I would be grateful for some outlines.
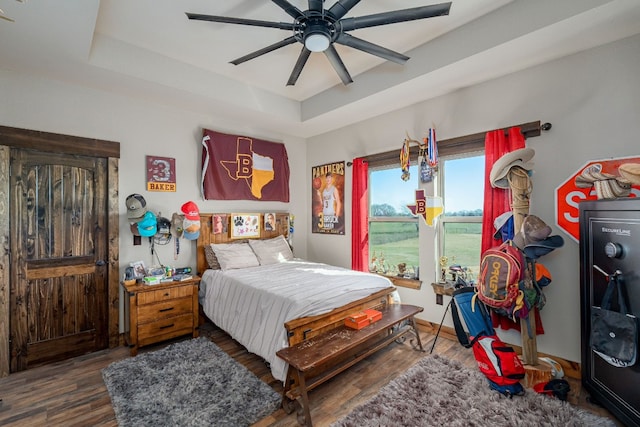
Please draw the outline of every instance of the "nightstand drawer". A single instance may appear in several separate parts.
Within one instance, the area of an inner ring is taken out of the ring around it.
[[[156,291],[139,292],[137,297],[139,306],[178,298],[190,297],[193,293],[193,286],[181,286],[177,287],[155,290]]]
[[[141,324],[186,314],[192,314],[194,310],[192,297],[188,297],[161,302],[154,304],[147,304],[138,307],[138,323]]]
[[[138,325],[138,338],[140,346],[145,345],[150,342],[155,342],[154,337],[162,336],[165,339],[191,332],[192,328],[193,328],[194,318],[192,314],[179,316],[161,320],[150,323]]]
[[[129,297],[124,300],[125,332],[124,337],[133,357],[137,354],[139,347],[189,334],[194,338],[199,336],[198,287],[201,278],[196,276],[191,279],[180,281],[165,282],[157,285],[131,284],[120,283]]]

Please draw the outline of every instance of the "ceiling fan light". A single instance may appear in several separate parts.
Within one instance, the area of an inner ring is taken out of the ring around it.
[[[329,46],[330,42],[330,38],[326,34],[322,33],[313,33],[306,36],[304,40],[304,44],[307,49],[313,52],[322,52],[326,50]]]

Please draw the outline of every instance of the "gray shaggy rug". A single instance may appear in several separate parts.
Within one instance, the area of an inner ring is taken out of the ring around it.
[[[281,396],[265,383],[206,338],[202,337],[172,344],[160,350],[146,353],[113,363],[101,371],[110,395],[119,426],[248,426],[275,411],[280,406]]]
[[[351,413],[334,423],[332,427],[429,426],[575,426],[616,426],[612,420],[597,416],[554,398],[539,394],[532,390],[526,390],[525,396],[515,396],[510,399],[490,389],[486,379],[478,370],[471,370],[462,366],[459,362],[449,360],[437,355],[425,357],[405,373],[393,380],[379,391],[378,394],[365,403],[355,408]]]

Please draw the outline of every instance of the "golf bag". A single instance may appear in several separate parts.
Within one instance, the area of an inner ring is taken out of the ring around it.
[[[473,344],[472,339],[476,337],[494,335],[495,333],[492,323],[489,311],[483,302],[478,299],[474,299],[475,292],[474,287],[469,286],[456,289],[453,293],[453,301],[451,305],[451,311],[456,334],[460,344],[467,348],[471,348]],[[467,328],[468,332],[464,330],[459,313],[462,313],[462,317]]]

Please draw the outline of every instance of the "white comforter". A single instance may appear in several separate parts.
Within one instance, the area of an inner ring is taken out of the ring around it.
[[[378,275],[359,272],[329,265],[296,260],[271,265],[223,271],[219,270],[207,270],[203,275],[200,287],[200,302],[206,315],[218,326],[227,332],[251,352],[260,356],[270,363],[273,377],[285,382],[287,366],[276,354],[278,350],[287,346],[288,342],[284,323],[293,319],[324,313],[393,285],[389,280]]]

